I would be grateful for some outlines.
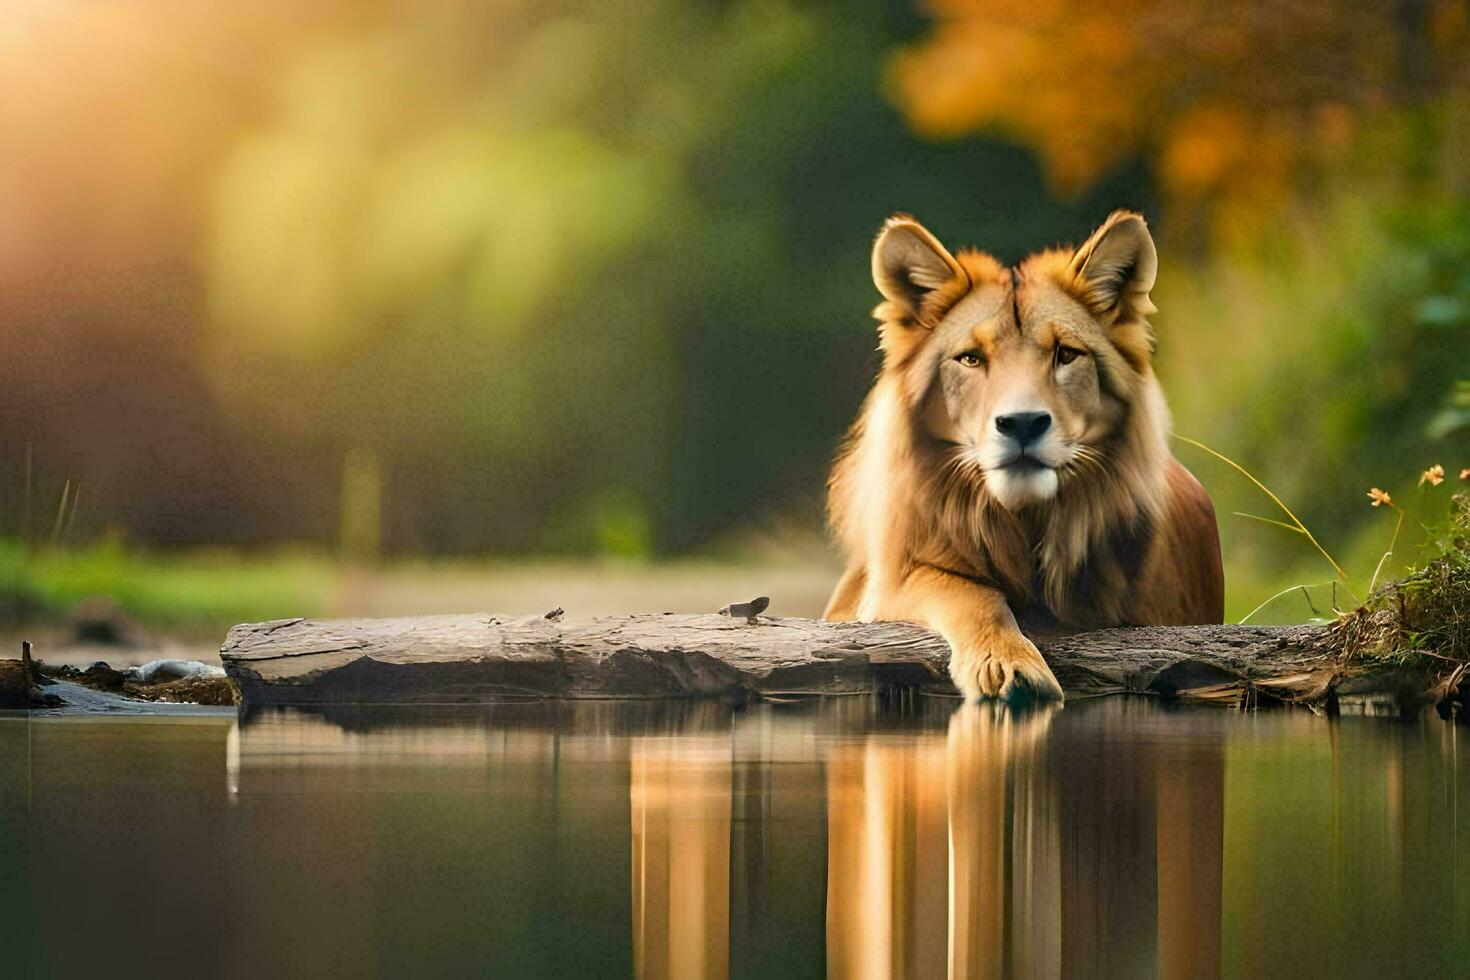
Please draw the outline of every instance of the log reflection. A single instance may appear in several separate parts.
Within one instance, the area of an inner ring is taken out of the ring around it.
[[[746,708],[632,704],[510,705],[419,712],[344,710],[259,712],[230,727],[205,718],[146,727],[135,719],[14,727],[26,752],[9,785],[31,788],[35,812],[18,814],[38,850],[19,874],[50,905],[100,914],[136,899],[136,884],[163,868],[190,875],[212,861],[211,888],[251,911],[216,946],[275,962],[257,941],[262,928],[287,938],[272,950],[319,967],[323,955],[359,968],[433,960],[431,973],[474,972],[467,964],[543,963],[545,974],[620,972],[633,959],[644,976],[852,976],[1259,975],[1281,970],[1282,950],[1320,974],[1463,974],[1470,870],[1459,817],[1470,777],[1462,726],[1329,723],[1305,713],[1181,711],[1145,699],[1076,700],[1054,715],[1011,715],[926,700],[897,708],[861,698]],[[197,725],[189,754],[162,785],[154,754]],[[188,848],[205,826],[172,804],[186,785],[197,795],[209,841]],[[109,831],[122,815],[143,844],[120,849]],[[294,869],[312,886],[282,898],[279,869]],[[324,927],[342,940],[329,949],[311,945]],[[78,797],[78,771],[103,789]],[[187,909],[163,895],[153,913]]]

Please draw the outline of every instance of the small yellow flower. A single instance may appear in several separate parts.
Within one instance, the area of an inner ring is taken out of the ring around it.
[[[1459,479],[1462,481],[1470,482],[1470,467],[1460,470]]]
[[[1444,469],[1442,465],[1438,464],[1434,464],[1422,473],[1419,483],[1422,486],[1426,481],[1433,486],[1438,486],[1443,482],[1444,476]]]
[[[1392,506],[1392,501],[1390,495],[1386,492],[1374,486],[1367,494],[1371,501],[1371,506],[1376,507],[1386,504]]]

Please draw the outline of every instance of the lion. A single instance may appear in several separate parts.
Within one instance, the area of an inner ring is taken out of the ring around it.
[[[1155,246],[1142,215],[1118,210],[1078,248],[1042,250],[1010,269],[975,249],[952,254],[914,218],[898,214],[887,221],[873,246],[872,274],[883,301],[876,309],[883,367],[837,457],[829,481],[829,519],[848,559],[823,618],[914,622],[942,634],[950,646],[950,675],[965,699],[1061,700],[1063,691],[1036,647],[1022,631],[1070,631],[1113,626],[1220,623],[1223,616],[1223,575],[1215,511],[1206,490],[1168,450],[1169,412],[1154,370],[1150,294],[1158,267]]]

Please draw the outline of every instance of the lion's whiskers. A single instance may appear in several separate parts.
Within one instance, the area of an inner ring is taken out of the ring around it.
[[[1103,475],[1105,471],[1105,461],[1103,453],[1094,447],[1079,444],[1073,447],[1073,456],[1058,469],[1064,474],[1080,476],[1090,474]]]
[[[975,493],[984,484],[984,471],[969,446],[955,446],[948,454],[934,486],[940,496],[951,499],[961,493]]]

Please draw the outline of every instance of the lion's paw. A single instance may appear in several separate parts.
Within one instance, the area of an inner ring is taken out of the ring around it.
[[[993,648],[968,650],[953,649],[949,669],[953,681],[968,702],[984,698],[998,698],[1012,703],[1035,701],[1063,701],[1062,689],[1040,654],[1029,641],[1023,639],[1014,650]]]

